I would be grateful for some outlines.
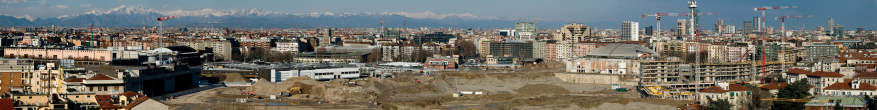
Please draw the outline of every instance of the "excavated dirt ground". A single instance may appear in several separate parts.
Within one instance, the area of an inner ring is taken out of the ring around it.
[[[188,110],[212,109],[227,110],[264,109],[395,109],[401,110],[418,109],[562,109],[579,110],[583,109],[604,110],[622,109],[627,110],[661,110],[672,109],[676,106],[692,102],[657,99],[647,99],[639,98],[639,94],[635,92],[616,92],[609,89],[609,85],[593,84],[579,84],[564,82],[554,77],[553,73],[561,72],[563,66],[556,64],[541,64],[539,65],[527,65],[523,70],[497,72],[493,71],[441,72],[428,77],[409,74],[398,74],[393,78],[382,79],[376,78],[368,78],[357,80],[337,80],[322,82],[315,81],[308,78],[295,78],[279,83],[273,83],[263,80],[256,82],[253,87],[224,87],[212,89],[171,99],[163,102],[171,105],[173,109]],[[267,99],[272,95],[278,95],[283,91],[293,86],[302,87],[304,94],[297,94],[290,97],[280,97],[276,99]],[[460,91],[479,91],[487,94],[481,95],[464,95],[460,97],[452,97]],[[252,90],[263,99],[241,95],[241,90]],[[236,102],[240,99],[247,99],[246,103]]]

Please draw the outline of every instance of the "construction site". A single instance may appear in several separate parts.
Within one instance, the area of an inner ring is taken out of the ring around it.
[[[635,87],[637,82],[633,78],[617,75],[610,75],[575,73],[564,73],[561,64],[540,64],[526,65],[522,70],[492,71],[440,72],[429,75],[406,74],[400,73],[391,78],[368,78],[352,80],[344,79],[325,81],[316,81],[306,77],[293,78],[277,83],[271,83],[263,79],[249,86],[239,87],[219,87],[162,101],[170,105],[172,109],[209,109],[230,110],[253,109],[593,109],[597,110],[614,109],[673,109],[678,106],[693,102],[685,101],[651,98],[642,98],[639,92],[626,89]],[[240,76],[228,76],[227,80],[244,79]]]
[[[746,62],[720,63],[704,63],[697,67],[678,61],[667,60],[663,61],[647,61],[641,62],[642,72],[642,76],[640,81],[641,87],[637,87],[650,97],[683,100],[694,100],[694,93],[707,87],[716,86],[717,82],[740,83],[749,83],[758,84],[759,79],[769,77],[764,74],[760,74],[764,69],[767,74],[776,75],[780,74],[782,66],[782,62],[768,62],[763,65],[759,61],[758,63]]]

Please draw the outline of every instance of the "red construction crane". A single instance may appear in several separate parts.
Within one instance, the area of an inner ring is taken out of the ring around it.
[[[176,17],[174,16],[166,16],[164,17],[159,17],[156,19],[159,23],[158,36],[157,35],[158,39],[157,37],[158,43],[158,47],[156,48],[161,48],[162,46],[162,40],[161,36],[162,38],[162,33],[163,21],[170,20],[168,19],[173,19]]]
[[[762,16],[761,22],[759,25],[759,30],[761,30],[762,34],[762,38],[761,47],[762,47],[761,51],[762,55],[761,53],[762,59],[761,57],[762,63],[762,77],[767,77],[765,76],[767,75],[766,68],[766,52],[765,45],[767,40],[766,39],[766,32],[764,26],[766,24],[765,21],[766,11],[769,10],[787,9],[792,8],[798,8],[798,6],[764,6],[766,7],[762,7],[754,8],[754,11],[761,11]],[[762,78],[761,83],[764,83],[764,79]]]
[[[807,15],[803,16],[778,16],[774,17],[774,20],[778,20],[781,21],[781,25],[780,29],[783,36],[784,38],[785,36],[785,19],[787,18],[791,19],[806,18],[814,17],[811,15]]]

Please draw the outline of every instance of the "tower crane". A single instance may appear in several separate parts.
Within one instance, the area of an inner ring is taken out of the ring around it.
[[[175,16],[167,16],[163,17],[159,17],[155,20],[157,20],[159,24],[158,35],[156,41],[157,39],[158,45],[157,43],[158,47],[156,48],[162,48],[162,33],[163,21],[164,21],[176,18]],[[162,54],[159,54],[158,58],[161,62],[165,62],[162,60],[164,59]],[[156,65],[156,66],[160,66],[163,64],[161,63],[157,64]]]
[[[766,36],[766,32],[764,26],[766,24],[765,21],[766,11],[769,10],[787,9],[792,8],[798,8],[798,6],[764,6],[766,7],[762,7],[754,8],[754,11],[761,11],[762,16],[761,17],[759,26],[759,30],[761,30],[762,36],[761,48],[762,72],[762,77],[764,77],[766,77],[767,73],[766,68],[766,48],[765,48],[767,40]],[[763,78],[762,78],[761,83],[765,83],[764,82]]]
[[[785,19],[788,18],[792,19],[803,18],[808,18],[813,16],[811,15],[807,15],[805,16],[778,16],[774,17],[774,20],[779,20],[781,21],[781,25],[780,30],[781,28],[780,34],[781,32],[780,42],[786,42],[786,39],[787,35],[785,29]],[[785,49],[783,45],[779,45],[780,47],[780,55],[783,55],[784,60],[783,58],[781,61],[782,65],[781,68],[782,70],[780,71],[785,71],[786,67],[786,61],[787,57],[785,55]]]
[[[806,15],[802,16],[778,16],[774,17],[774,20],[778,20],[781,21],[781,25],[780,29],[783,36],[783,37],[787,36],[785,34],[785,21],[787,18],[790,19],[808,18],[813,17],[812,15],[811,15]]]

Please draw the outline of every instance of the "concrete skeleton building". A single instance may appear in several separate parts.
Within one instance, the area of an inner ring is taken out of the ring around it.
[[[690,64],[683,63],[677,60],[658,60],[654,61],[640,61],[641,72],[640,82],[647,93],[653,96],[665,98],[680,99],[692,99],[692,93],[696,90],[706,89],[707,87],[714,86],[716,82],[747,82],[754,79],[757,71],[758,64],[741,62],[735,63],[708,63],[697,66]],[[695,74],[695,69],[699,69],[697,74]]]

